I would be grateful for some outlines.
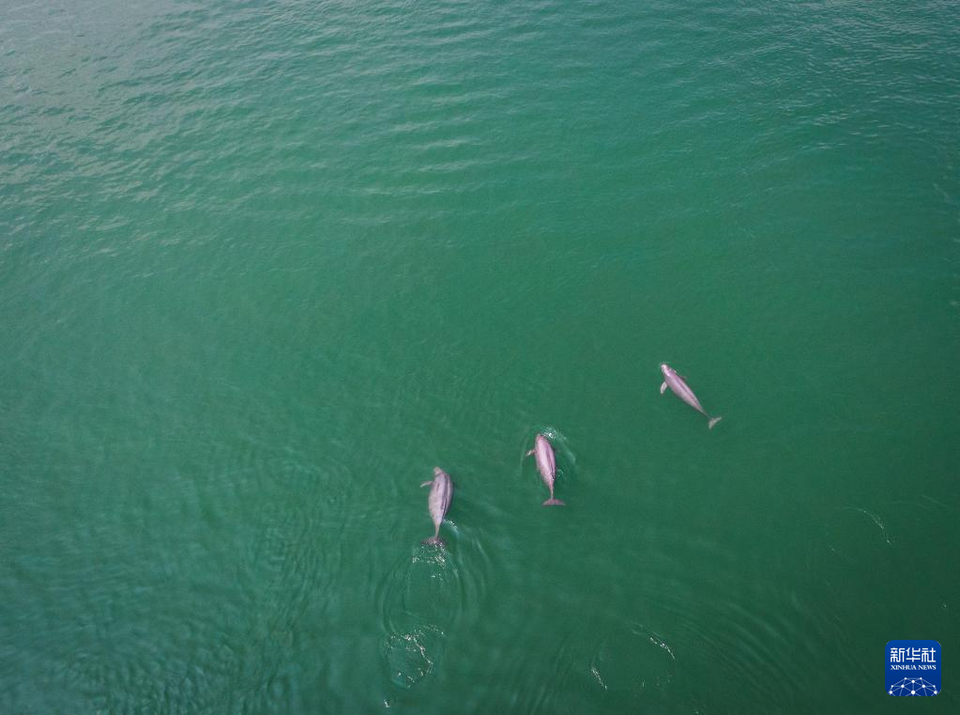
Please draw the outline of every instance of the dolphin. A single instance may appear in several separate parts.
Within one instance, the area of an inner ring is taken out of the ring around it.
[[[720,416],[712,417],[704,410],[696,396],[684,380],[686,379],[678,374],[665,363],[661,363],[660,368],[665,379],[660,388],[661,395],[669,388],[686,403],[708,418],[708,428],[712,429],[714,425],[722,419]]]
[[[453,485],[450,476],[439,467],[434,467],[434,479],[423,482],[420,487],[431,485],[428,500],[429,512],[435,527],[435,535],[421,542],[425,544],[442,546],[444,542],[439,537],[439,530],[452,500],[453,492]]]
[[[551,445],[548,439],[542,434],[537,434],[534,448],[525,454],[526,456],[535,455],[537,467],[543,481],[550,491],[550,498],[542,503],[543,506],[554,505],[566,505],[563,501],[554,498],[554,488],[556,468],[554,453]]]

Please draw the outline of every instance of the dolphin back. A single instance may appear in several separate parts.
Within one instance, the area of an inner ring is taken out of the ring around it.
[[[431,511],[436,510],[443,518],[448,510],[453,496],[453,484],[449,475],[444,472],[440,472],[435,479],[429,495]]]

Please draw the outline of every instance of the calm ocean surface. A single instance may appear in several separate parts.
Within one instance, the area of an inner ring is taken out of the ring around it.
[[[893,639],[937,639],[943,647],[943,690],[922,712],[960,713],[960,9],[954,1],[368,2],[0,0],[0,714],[570,713],[903,713],[884,688],[885,643]],[[421,484],[440,464],[457,485],[441,551],[418,543],[433,533]],[[542,509],[547,493],[525,453],[539,430],[553,435],[565,508]],[[708,411],[725,416],[715,429],[673,395],[659,395],[661,360],[684,373]]]

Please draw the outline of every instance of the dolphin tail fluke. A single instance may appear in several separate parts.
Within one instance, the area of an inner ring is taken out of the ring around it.
[[[542,503],[542,506],[565,506],[565,502],[551,497],[547,500]]]
[[[718,417],[710,418],[708,424],[708,429],[712,429],[715,425],[717,423],[722,420],[722,416],[716,416]]]
[[[435,537],[430,537],[421,541],[422,544],[429,545],[433,545],[442,547],[445,543],[437,536],[433,536]]]

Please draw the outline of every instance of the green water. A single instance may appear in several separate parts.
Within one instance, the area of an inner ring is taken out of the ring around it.
[[[943,647],[943,691],[922,712],[959,712],[960,490],[960,12],[953,2],[443,2],[3,1],[0,15],[0,713],[848,713],[902,712],[884,690],[884,646],[890,639],[937,639]],[[440,464],[457,484],[442,551],[419,545],[433,531],[420,485]],[[539,430],[555,436],[563,510],[540,507],[547,494],[525,453]],[[715,429],[673,395],[659,396],[661,360],[685,374],[707,410],[725,417]]]

